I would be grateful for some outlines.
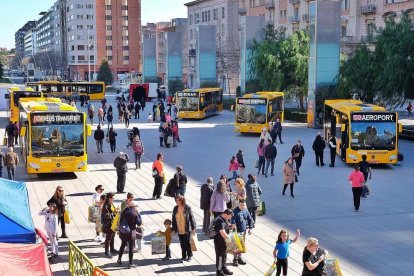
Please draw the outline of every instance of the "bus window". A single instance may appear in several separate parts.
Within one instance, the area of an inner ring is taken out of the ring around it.
[[[99,93],[103,92],[103,86],[98,84],[92,84],[90,85],[89,86],[89,91],[91,94],[95,93]]]
[[[85,85],[78,85],[77,88],[77,92],[80,93],[86,93],[87,91],[87,86]]]
[[[211,103],[211,93],[204,93],[206,94],[201,94],[200,97],[200,110],[201,110],[210,105]]]

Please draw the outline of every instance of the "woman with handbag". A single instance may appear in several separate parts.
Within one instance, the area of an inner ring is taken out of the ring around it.
[[[67,202],[65,197],[63,188],[60,186],[58,186],[55,191],[54,195],[52,197],[47,203],[48,207],[53,202],[56,206],[57,211],[58,209],[58,222],[61,226],[61,229],[62,233],[61,238],[67,238],[67,236],[65,230],[65,225],[64,214],[66,210],[66,208]]]
[[[101,217],[102,229],[105,234],[106,234],[105,241],[105,254],[108,258],[112,258],[112,257],[111,253],[115,254],[119,252],[114,248],[114,241],[115,233],[111,228],[114,219],[117,212],[117,208],[115,207],[113,203],[114,199],[114,194],[112,193],[107,193],[104,203],[102,207],[102,213]]]
[[[230,199],[230,195],[226,187],[226,185],[225,180],[220,180],[217,184],[216,189],[214,190],[210,200],[210,210],[213,214],[215,218],[221,215],[227,208],[227,203],[231,202]]]
[[[283,167],[284,185],[283,191],[282,194],[284,196],[288,185],[290,185],[290,187],[291,197],[294,198],[293,190],[295,178],[295,174],[294,163],[293,165],[294,158],[292,157],[290,157],[285,163]]]

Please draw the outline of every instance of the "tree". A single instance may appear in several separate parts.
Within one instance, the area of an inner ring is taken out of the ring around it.
[[[170,95],[173,96],[174,96],[177,91],[181,91],[184,90],[184,84],[182,80],[178,79],[168,80],[168,90]]]
[[[4,72],[3,68],[3,64],[4,63],[0,62],[0,79],[4,78],[3,77]]]
[[[205,81],[200,84],[200,88],[209,88],[220,87],[220,84],[216,81]]]
[[[104,59],[102,62],[98,72],[97,80],[105,82],[106,85],[111,84],[113,81],[113,76],[109,66],[108,61]]]
[[[222,36],[219,31],[217,35],[216,60],[216,64],[218,79],[222,80],[224,76],[227,82],[225,85],[229,90],[230,94],[230,75],[235,76],[239,74],[240,66],[240,50],[238,38],[232,36],[230,37],[226,37]]]

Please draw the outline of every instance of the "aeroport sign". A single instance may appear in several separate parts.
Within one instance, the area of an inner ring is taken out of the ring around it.
[[[351,117],[351,121],[356,122],[365,122],[369,121],[370,122],[395,122],[396,120],[396,114],[394,113],[383,113],[371,112],[369,113],[352,113]]]

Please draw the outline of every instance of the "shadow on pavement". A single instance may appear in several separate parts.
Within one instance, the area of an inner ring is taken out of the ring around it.
[[[180,272],[186,272],[190,271],[195,272],[193,271],[207,272],[211,272],[211,274],[205,274],[208,275],[215,275],[215,274],[216,268],[214,264],[210,265],[194,265],[175,267],[168,267],[154,272],[157,273],[161,273]]]

